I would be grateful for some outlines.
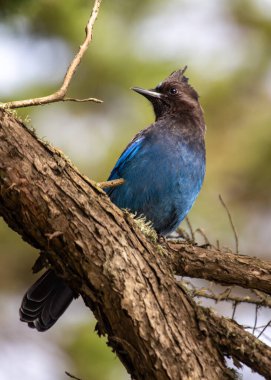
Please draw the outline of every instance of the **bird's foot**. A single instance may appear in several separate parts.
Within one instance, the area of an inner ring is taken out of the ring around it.
[[[162,235],[158,235],[157,239],[158,243],[160,243],[161,244],[166,242],[166,240],[165,236]]]
[[[182,243],[186,242],[190,243],[192,242],[188,235],[189,234],[183,233],[183,231],[178,230],[166,236],[167,241],[172,242],[177,244],[178,243]]]
[[[209,249],[207,248],[212,248],[212,245],[210,243],[206,243],[198,246],[200,247],[198,248]]]

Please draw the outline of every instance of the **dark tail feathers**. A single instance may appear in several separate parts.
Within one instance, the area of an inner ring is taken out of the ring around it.
[[[67,308],[75,296],[74,292],[67,286],[61,278],[57,277],[52,270],[48,270],[30,287],[24,296],[22,302],[19,313],[20,313],[20,321],[27,322],[29,327],[35,328],[39,331],[45,331],[54,325],[54,324]]]

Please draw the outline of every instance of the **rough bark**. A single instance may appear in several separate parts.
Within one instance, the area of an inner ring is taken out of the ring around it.
[[[169,242],[167,245],[167,251],[169,254],[173,269],[176,275],[186,276],[205,279],[223,284],[240,286],[249,289],[255,289],[271,295],[271,262],[254,257],[251,257],[227,251],[222,251],[209,247],[208,249],[185,243],[176,243]]]
[[[259,340],[254,338],[254,336],[245,331],[240,325],[226,318],[219,316],[209,309],[202,309],[204,310],[202,314],[204,320],[208,321],[208,330],[214,341],[216,341],[223,352],[228,355],[250,367],[251,369],[265,377],[267,379],[271,379],[271,349]]]
[[[105,193],[81,175],[59,152],[38,140],[26,127],[4,111],[0,111],[0,213],[8,224],[28,242],[45,253],[47,259],[59,274],[77,291],[81,294],[97,319],[99,333],[107,334],[109,345],[114,349],[133,378],[142,380],[193,379],[228,379],[232,376],[225,366],[221,350],[223,344],[208,331],[208,323],[200,316],[200,309],[175,280],[172,269],[173,265],[169,265],[169,251],[147,240],[130,216],[124,213],[112,204]]]

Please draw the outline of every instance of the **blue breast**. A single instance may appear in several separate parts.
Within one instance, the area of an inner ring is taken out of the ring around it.
[[[119,187],[108,189],[107,192],[111,199],[118,207],[128,209],[132,212],[138,215],[143,215],[152,222],[154,228],[160,234],[165,235],[173,231],[186,216],[193,204],[201,188],[205,172],[205,156],[204,143],[200,144],[196,141],[191,143],[191,139],[185,142],[180,136],[174,136],[170,133],[164,134],[156,134],[148,133],[140,136],[131,143],[120,157],[111,173],[109,179],[124,178],[126,182]]]

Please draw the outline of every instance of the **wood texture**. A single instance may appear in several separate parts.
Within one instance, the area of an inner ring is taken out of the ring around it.
[[[186,243],[177,243],[167,242],[167,251],[169,255],[169,260],[172,266],[174,272],[178,275],[205,279],[223,284],[240,286],[249,289],[255,289],[271,295],[271,262],[254,257],[233,253],[229,251],[222,251],[212,248],[204,248]]]

